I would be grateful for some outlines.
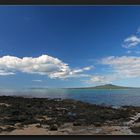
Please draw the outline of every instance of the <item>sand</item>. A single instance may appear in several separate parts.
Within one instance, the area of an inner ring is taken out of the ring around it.
[[[22,129],[18,128],[10,132],[4,132],[0,133],[0,135],[134,135],[128,127],[124,126],[109,126],[95,127],[94,125],[88,126],[73,126],[72,123],[68,123],[62,126],[56,131],[51,131],[46,127],[45,129],[45,125],[43,128],[39,128],[35,127],[39,124],[35,124],[29,125]]]

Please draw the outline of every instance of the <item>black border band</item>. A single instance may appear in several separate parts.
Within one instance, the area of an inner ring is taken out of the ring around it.
[[[113,4],[118,5],[135,5],[140,4],[140,0],[0,0],[0,4],[3,5],[45,5],[43,4],[48,5],[115,5]]]

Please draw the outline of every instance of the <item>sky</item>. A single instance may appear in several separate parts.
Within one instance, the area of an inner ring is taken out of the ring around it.
[[[111,83],[114,84],[123,86],[140,87],[140,6],[0,6],[0,88],[19,88],[42,87],[56,88],[69,87],[74,87],[93,86]]]

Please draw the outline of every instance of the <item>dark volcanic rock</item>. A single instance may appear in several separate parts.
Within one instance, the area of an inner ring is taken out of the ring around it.
[[[52,130],[56,130],[60,126],[65,123],[70,122],[77,126],[80,125],[84,126],[93,124],[94,125],[99,126],[103,124],[108,122],[117,123],[129,120],[130,117],[135,115],[138,112],[140,112],[140,107],[125,106],[117,109],[105,106],[95,105],[87,103],[84,103],[80,101],[76,101],[71,99],[63,99],[65,100],[59,99],[35,98],[11,97],[13,96],[0,96],[0,103],[4,103],[10,105],[6,107],[4,106],[0,106],[0,125],[13,125],[13,127],[16,123],[20,123],[22,127],[23,126],[25,125],[38,123],[41,125],[48,125],[50,126]],[[57,128],[53,125],[56,124]],[[37,119],[40,118],[42,119]]]
[[[139,118],[134,122],[140,122],[140,118]]]
[[[50,125],[50,126],[49,130],[52,131],[57,131],[58,129],[58,128],[57,124],[54,124]]]
[[[102,125],[100,122],[94,122],[94,124],[97,128],[98,127]]]
[[[133,133],[139,133],[140,135],[140,126],[136,127],[135,126],[130,128]]]
[[[83,125],[79,122],[75,122],[74,121],[73,126],[80,126]]]
[[[0,132],[4,131],[3,130],[0,126]]]
[[[10,126],[4,129],[3,130],[3,131],[7,131],[10,132],[16,129],[17,128],[13,127]]]

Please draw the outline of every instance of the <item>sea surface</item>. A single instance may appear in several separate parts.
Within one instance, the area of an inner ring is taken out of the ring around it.
[[[35,89],[9,90],[0,89],[0,96],[5,95],[19,96],[30,97],[49,98],[55,98],[70,99],[81,100],[79,101],[87,102],[93,104],[103,105],[112,106],[116,107],[126,105],[140,106],[140,89],[128,89],[118,90],[120,89],[114,90],[103,90],[97,89],[99,90],[91,89]]]

